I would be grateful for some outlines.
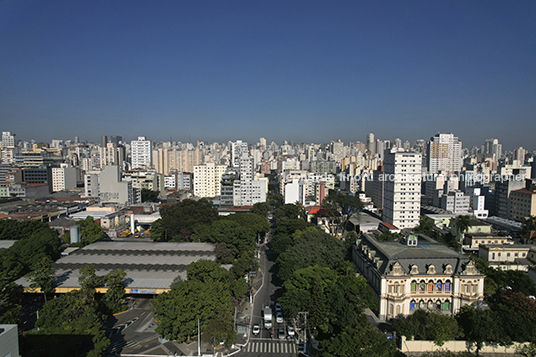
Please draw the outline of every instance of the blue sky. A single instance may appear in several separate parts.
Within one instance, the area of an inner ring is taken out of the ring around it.
[[[287,0],[283,1],[118,1],[44,1],[2,0],[0,6],[0,130],[15,132],[19,139],[42,141],[75,138],[98,141],[100,135],[122,135],[127,141],[143,134],[153,140],[199,140],[224,142],[239,139],[255,142],[262,136],[271,141],[293,140],[297,142],[364,141],[367,133],[372,132],[380,139],[426,140],[438,132],[453,132],[468,146],[482,144],[486,138],[498,137],[506,150],[519,146],[535,150],[536,111],[536,1],[523,0],[421,1],[342,1]]]

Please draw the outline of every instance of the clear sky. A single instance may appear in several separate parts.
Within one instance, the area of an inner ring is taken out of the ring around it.
[[[454,132],[466,146],[481,145],[486,138],[497,137],[507,150],[519,146],[535,150],[536,116],[536,1],[530,0],[422,0],[375,1],[371,0],[196,1],[44,0],[1,0],[0,5],[0,130],[15,132],[18,139],[48,142],[52,139],[73,139],[75,135],[91,141],[98,141],[100,135],[122,135],[127,141],[143,135],[152,140],[201,140],[222,142],[241,139],[254,143],[262,136],[271,141],[293,140],[297,142],[364,141],[368,131],[381,139],[428,139],[438,132]]]

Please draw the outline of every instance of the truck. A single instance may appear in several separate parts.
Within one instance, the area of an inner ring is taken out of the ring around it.
[[[272,328],[272,309],[268,306],[266,306],[263,311],[264,323],[265,328],[268,329]]]

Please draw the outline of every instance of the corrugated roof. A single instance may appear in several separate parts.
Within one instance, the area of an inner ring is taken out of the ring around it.
[[[168,289],[174,279],[179,276],[186,280],[186,271],[191,263],[201,260],[208,260],[215,261],[214,245],[206,243],[140,242],[128,242],[113,241],[109,242],[97,242],[80,249],[56,261],[53,266],[56,270],[57,286],[75,288],[79,287],[78,281],[79,269],[87,265],[94,265],[98,276],[103,276],[114,269],[122,269],[128,274],[124,281],[125,287],[132,289]],[[24,277],[16,281],[23,286],[28,287],[29,283]]]

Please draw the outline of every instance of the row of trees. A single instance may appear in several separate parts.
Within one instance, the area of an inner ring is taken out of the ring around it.
[[[279,278],[283,280],[283,295],[280,300],[285,316],[297,316],[299,311],[308,311],[307,327],[321,343],[324,355],[332,357],[341,356],[397,356],[397,349],[387,340],[386,336],[373,328],[363,314],[365,308],[376,309],[378,303],[365,278],[356,276],[355,269],[351,260],[351,247],[358,236],[353,232],[348,233],[343,241],[304,221],[301,206],[286,204],[275,210],[276,227],[272,232],[271,248],[279,253],[277,260]],[[352,209],[346,208],[346,198],[338,197],[334,192],[326,205],[331,206],[333,216],[339,214],[339,231],[345,228],[350,216],[358,210],[358,204]]]
[[[237,304],[248,292],[248,285],[244,277],[251,269],[256,270],[255,252],[257,239],[265,235],[270,227],[266,217],[270,209],[264,204],[255,204],[250,213],[244,213],[220,217],[217,211],[207,199],[195,200],[184,200],[174,205],[162,207],[160,211],[162,218],[154,223],[151,230],[153,239],[157,241],[196,242],[206,242],[214,244],[217,262],[202,260],[191,264],[187,270],[187,281],[176,281],[169,292],[160,295],[152,301],[158,326],[156,331],[167,338],[183,342],[200,332],[205,340],[215,343],[223,342],[229,346],[236,341],[236,333],[233,327],[234,309]],[[220,264],[233,264],[229,271]],[[200,323],[200,331],[198,331],[198,319]]]
[[[189,342],[192,335],[198,335],[198,320],[203,338],[216,344],[224,341],[228,347],[236,342],[236,333],[233,328],[234,307],[238,301],[244,297],[247,292],[248,286],[243,277],[237,277],[232,270],[228,271],[216,262],[202,260],[191,264],[187,272],[187,280],[174,285],[170,291],[155,298],[152,303],[155,310],[155,318],[158,323],[157,332],[168,339],[172,339],[181,342]]]
[[[394,327],[398,334],[419,340],[431,340],[441,346],[444,342],[459,338],[476,343],[477,351],[486,343],[507,346],[515,342],[527,342],[536,343],[536,337],[533,333],[536,329],[536,302],[532,299],[527,297],[522,293],[516,292],[503,295],[496,301],[492,302],[488,308],[477,308],[469,305],[463,306],[457,316],[448,316],[435,312],[430,312],[423,310],[418,310],[406,317],[395,322]]]

